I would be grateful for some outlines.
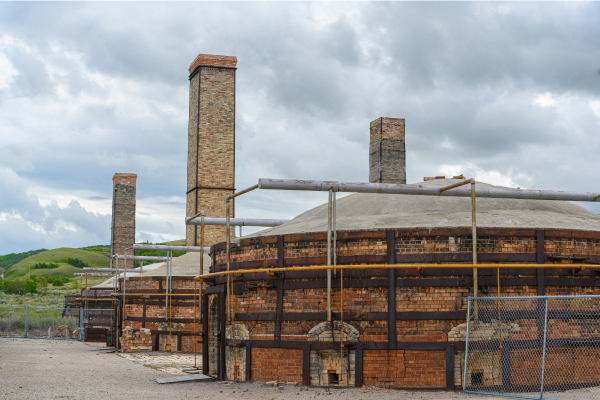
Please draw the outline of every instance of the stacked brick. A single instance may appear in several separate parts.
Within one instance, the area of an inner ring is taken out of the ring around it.
[[[139,352],[152,351],[152,339],[150,330],[143,328],[136,332],[135,333],[132,327],[127,327],[123,330],[123,334],[120,339],[121,351],[126,352]]]
[[[190,84],[188,136],[187,197],[186,216],[192,216],[203,210],[206,217],[226,217],[225,197],[234,193],[235,129],[235,67],[237,63],[236,57],[210,55],[200,54],[190,66]],[[225,231],[223,226],[206,226],[205,231],[204,245],[209,246],[225,239]],[[186,245],[200,245],[200,230],[198,226],[192,225],[186,227]],[[233,216],[233,203],[230,216]]]
[[[119,254],[124,255],[125,249],[129,248],[134,244],[135,238],[135,221],[136,199],[136,186],[137,174],[117,173],[113,177],[113,194],[112,211],[111,234],[111,255]],[[134,261],[126,261],[128,268],[134,268]],[[111,267],[115,269],[117,260],[111,258]],[[123,265],[122,261],[118,262],[121,269]]]
[[[376,183],[385,183],[406,184],[405,137],[405,120],[396,118],[382,118],[375,119],[370,124],[369,168],[369,182]]]

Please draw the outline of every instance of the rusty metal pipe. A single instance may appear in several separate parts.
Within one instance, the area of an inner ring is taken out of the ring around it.
[[[230,226],[229,222],[230,216],[230,200],[227,196],[226,203],[226,263],[226,269],[228,273],[230,270]],[[227,306],[226,304],[227,311],[227,315],[231,323],[231,314],[230,291],[230,284],[231,278],[229,275],[227,278],[227,291],[226,298]],[[225,335],[225,333],[222,334]]]
[[[455,263],[447,264],[381,264],[361,265],[339,265],[335,267],[338,269],[377,269],[400,268],[404,269],[435,268],[454,269],[475,268],[498,268],[499,264],[495,263],[484,263],[475,265],[469,264],[459,264]],[[235,274],[256,273],[266,273],[271,274],[279,272],[292,271],[326,270],[332,267],[324,264],[320,266],[295,267],[277,268],[266,268],[226,271],[204,274],[194,278],[201,280],[212,277]],[[500,264],[500,268],[557,268],[557,264],[539,264],[517,263],[511,263],[509,264]],[[588,268],[598,268],[593,264],[563,264],[568,268],[581,268],[582,270]]]
[[[248,226],[269,227],[273,227],[281,225],[289,221],[289,219],[263,219],[241,218],[230,218],[230,226]],[[222,226],[226,225],[226,218],[205,218],[204,221],[205,225],[211,225]],[[199,225],[202,223],[198,217],[185,217],[185,225]]]
[[[201,211],[201,238],[200,247],[204,249],[204,219],[205,221],[204,212],[205,211]],[[200,264],[199,268],[200,270],[200,274],[203,274],[204,270],[203,269],[203,265],[204,253],[200,253]],[[199,305],[199,310],[203,309],[202,308],[202,293],[203,285],[200,286]],[[199,317],[200,322],[202,321],[201,312],[200,310],[200,319]]]
[[[332,214],[332,191],[330,188],[328,199],[328,212],[327,235],[327,265],[330,266],[332,265],[331,258],[332,252],[331,254]],[[327,320],[330,324],[332,322],[331,299],[331,278],[332,280],[331,271],[330,267],[327,271]]]
[[[269,179],[260,178],[258,185],[259,189],[282,190],[325,191],[335,188],[340,192],[377,193],[457,197],[471,197],[470,190],[455,188],[441,192],[439,187],[427,185],[418,185],[348,182],[333,181],[303,180]],[[492,188],[478,187],[476,191],[476,196],[482,198],[498,198],[544,200],[600,202],[600,193],[563,191],[498,188]]]
[[[469,179],[457,183],[440,188],[439,191],[441,193],[447,190],[462,186],[467,184],[473,179]]]
[[[473,265],[476,266],[477,264],[477,245],[476,222],[476,193],[475,180],[471,178],[470,180],[471,186],[471,194],[472,216],[472,239]],[[473,279],[474,297],[478,297],[478,272],[475,266],[473,269]],[[474,314],[476,321],[478,318],[478,308],[476,302],[474,305]]]
[[[114,276],[117,274],[111,273],[107,273],[103,274],[99,273],[74,273],[74,276],[79,276],[84,277],[82,276],[97,277]]]
[[[232,199],[241,195],[249,192],[259,188],[259,186],[258,184],[250,187],[234,194],[226,197],[226,200],[228,200]]]

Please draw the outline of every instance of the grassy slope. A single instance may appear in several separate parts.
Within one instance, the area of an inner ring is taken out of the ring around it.
[[[31,266],[39,262],[54,263],[61,260],[65,260],[69,257],[81,259],[92,267],[99,268],[109,266],[109,257],[105,255],[103,251],[90,251],[81,249],[67,248],[56,248],[58,249],[49,250],[36,254],[31,257]],[[83,272],[82,268],[77,268],[65,263],[58,263],[60,268],[52,269],[31,269],[31,274],[39,276],[51,275],[52,276],[65,276],[72,277],[75,272]],[[6,278],[26,277],[28,273],[28,259],[25,259],[9,268],[6,274]]]

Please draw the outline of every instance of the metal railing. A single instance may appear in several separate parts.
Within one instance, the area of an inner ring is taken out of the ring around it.
[[[467,393],[487,394],[521,398],[542,399],[600,399],[600,296],[584,296],[477,297],[469,297],[466,342],[462,381],[463,391]]]

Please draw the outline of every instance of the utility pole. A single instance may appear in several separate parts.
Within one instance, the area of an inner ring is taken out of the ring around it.
[[[30,258],[30,252],[28,252],[29,260],[29,279],[28,277],[29,281],[31,279],[30,274],[31,263]]]

